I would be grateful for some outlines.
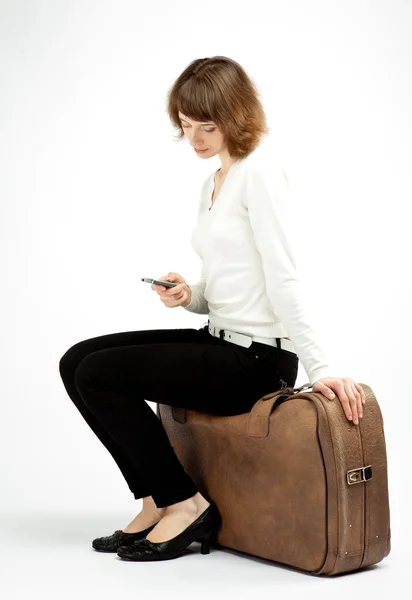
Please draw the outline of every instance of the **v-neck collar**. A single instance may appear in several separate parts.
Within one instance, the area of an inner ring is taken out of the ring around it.
[[[215,176],[218,170],[212,173],[209,184],[207,192],[207,201],[208,205],[207,208],[207,212],[210,213],[216,208],[216,202],[217,198],[220,198],[219,204],[221,201],[221,195],[224,190],[228,180],[233,173],[235,169],[241,161],[241,159],[237,159],[239,160],[234,161],[230,167],[227,173],[219,192],[217,197],[211,205],[212,198],[212,194],[215,186]]]

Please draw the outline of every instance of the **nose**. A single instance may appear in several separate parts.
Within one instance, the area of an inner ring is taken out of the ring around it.
[[[195,138],[190,139],[189,137],[189,141],[192,146],[198,148],[196,147],[201,147],[203,146],[203,142],[201,140],[199,141]]]

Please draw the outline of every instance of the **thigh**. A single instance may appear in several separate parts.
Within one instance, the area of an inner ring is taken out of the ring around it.
[[[136,403],[142,399],[154,402],[184,407],[216,414],[237,414],[249,411],[255,402],[266,393],[274,391],[280,387],[281,372],[274,365],[262,360],[253,352],[245,352],[244,348],[212,336],[204,330],[182,330],[185,341],[173,339],[164,340],[158,336],[154,342],[152,337],[138,338],[139,342],[134,344],[131,337],[129,344],[108,347],[90,352],[81,362],[76,371],[76,384],[80,389],[85,386],[108,388],[136,396]]]
[[[60,359],[60,371],[62,376],[72,374],[83,359],[90,354],[94,352],[110,348],[131,346],[160,343],[171,343],[175,342],[184,343],[193,342],[198,339],[198,330],[194,329],[159,329],[157,330],[141,330],[115,333],[103,335],[83,340],[70,347]]]

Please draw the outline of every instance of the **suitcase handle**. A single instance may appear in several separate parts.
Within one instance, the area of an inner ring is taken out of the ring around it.
[[[248,437],[267,437],[269,434],[269,429],[270,415],[276,406],[280,404],[293,395],[313,387],[309,382],[297,388],[284,386],[285,382],[282,380],[282,387],[274,392],[269,393],[265,395],[255,403],[249,415],[247,426],[247,433]]]

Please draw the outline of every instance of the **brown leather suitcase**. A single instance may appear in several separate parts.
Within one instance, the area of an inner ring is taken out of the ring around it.
[[[327,576],[356,570],[379,562],[390,553],[390,522],[386,449],[381,411],[372,389],[361,383],[366,399],[358,426],[347,420],[338,397],[331,401],[318,392],[306,391],[312,387],[306,384],[298,388],[287,387],[265,395],[255,403],[250,413],[231,416],[214,415],[158,403],[157,413],[180,461],[203,495],[218,506],[222,519],[214,544],[287,565],[314,574]]]

